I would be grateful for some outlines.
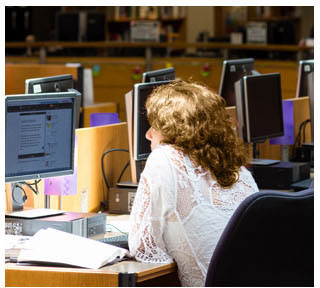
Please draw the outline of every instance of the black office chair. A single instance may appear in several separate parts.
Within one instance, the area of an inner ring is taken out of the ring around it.
[[[305,286],[314,286],[314,190],[312,188],[294,193],[270,191],[255,193],[244,200],[234,213],[227,225],[215,249],[208,269],[205,286]]]

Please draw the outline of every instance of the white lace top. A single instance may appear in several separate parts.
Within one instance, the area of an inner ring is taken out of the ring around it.
[[[219,238],[232,214],[239,204],[249,195],[259,190],[250,172],[243,167],[240,172],[239,179],[231,188],[225,189],[221,188],[208,172],[192,163],[188,156],[168,145],[159,145],[150,155],[142,174],[132,209],[130,219],[131,229],[129,235],[129,244],[130,252],[138,261],[156,263],[169,263],[174,260],[177,264],[179,276],[182,286],[204,286],[205,278],[210,260]]]

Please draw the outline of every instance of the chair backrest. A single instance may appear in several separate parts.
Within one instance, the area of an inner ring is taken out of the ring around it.
[[[314,189],[308,189],[294,193],[270,191],[256,193],[250,196],[241,203],[232,216],[218,242],[209,265],[205,286],[314,286]]]

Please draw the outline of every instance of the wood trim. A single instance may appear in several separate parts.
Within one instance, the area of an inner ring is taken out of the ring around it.
[[[110,271],[106,273],[102,270],[79,269],[75,268],[40,267],[28,266],[24,266],[8,265],[7,263],[5,271],[5,286],[8,287],[70,287],[114,287],[118,286],[118,273]]]
[[[146,48],[148,47],[153,48],[210,48],[215,48],[247,50],[258,50],[271,51],[275,50],[280,51],[302,51],[313,50],[314,46],[310,47],[296,45],[270,44],[232,44],[228,42],[188,42],[190,43],[184,42],[160,43],[154,42],[120,42],[110,41],[88,42],[63,42],[50,41],[46,42],[5,42],[5,48],[19,48],[36,47],[45,48],[52,47],[75,48],[123,48],[121,47]]]
[[[174,273],[178,270],[177,269],[176,263],[170,263],[172,264],[167,264],[164,268],[164,266],[157,267],[153,269],[147,271],[143,271],[136,273],[137,281],[137,282],[141,282],[146,281],[151,279],[160,277],[165,275],[169,273]]]
[[[21,266],[11,263],[6,264],[5,269],[5,286],[8,287],[64,287],[114,287],[118,286],[118,274],[127,272],[136,274],[136,283],[142,285],[146,281],[154,280],[153,283],[160,284],[157,280],[166,275],[173,279],[177,284],[177,267],[176,263],[164,264],[141,263],[133,261],[124,261],[110,266],[106,266],[98,270],[76,268],[56,267],[32,266]]]

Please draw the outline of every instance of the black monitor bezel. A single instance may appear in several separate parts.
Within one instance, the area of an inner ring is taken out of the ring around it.
[[[224,60],[223,62],[221,75],[219,87],[219,95],[223,98],[224,98],[226,102],[226,106],[235,106],[235,103],[234,105],[230,105],[224,95],[223,96],[225,88],[226,90],[226,85],[228,85],[228,81],[226,81],[227,78],[230,72],[229,71],[228,67],[229,67],[232,65],[236,65],[252,64],[253,66],[252,70],[254,70],[254,66],[255,60],[254,58],[243,58],[241,59],[232,59]]]
[[[308,64],[312,64],[312,69],[308,74],[307,72],[306,78],[308,78],[308,75],[312,72],[314,72],[314,59],[307,59],[303,60],[300,60],[299,62],[297,79],[296,94],[296,98],[308,96],[310,95],[301,95],[303,94],[302,89],[302,83],[304,72],[303,70],[305,65]]]
[[[251,143],[263,142],[267,139],[275,137],[283,136],[284,134],[283,113],[282,105],[281,82],[280,73],[271,73],[267,74],[253,75],[244,76],[242,80],[243,82],[243,104],[245,123],[244,122],[245,128],[246,137],[244,137],[246,142]],[[280,129],[281,131],[270,134],[257,137],[255,137],[251,136],[250,128],[250,124],[251,120],[249,116],[248,105],[248,83],[251,79],[255,79],[257,78],[261,78],[259,79],[268,78],[273,78],[277,79],[279,91],[278,99],[282,122],[280,123],[281,127]]]
[[[142,83],[138,83],[134,85],[134,91],[133,95],[134,99],[133,108],[133,159],[136,161],[142,160],[146,160],[151,152],[151,148],[150,147],[150,152],[146,153],[139,154],[138,152],[138,148],[140,144],[140,140],[145,137],[145,134],[141,135],[140,122],[138,121],[142,120],[138,117],[139,111],[138,107],[139,108],[141,104],[139,95],[141,90],[144,89],[149,89],[151,86],[153,89],[161,85],[162,85],[170,83],[170,79],[165,81],[154,82]],[[149,123],[148,124],[150,127]]]
[[[173,75],[173,76],[172,80],[171,78],[163,80],[160,80],[161,81],[174,80],[175,78],[175,68],[173,67],[169,67],[167,68],[166,68],[155,70],[144,72],[142,75],[142,83],[159,82],[159,80],[158,80],[154,81],[150,81],[150,78],[152,77],[167,76],[165,75],[169,76]]]
[[[83,101],[82,93],[77,90],[73,88],[75,85],[75,80],[74,80],[72,75],[70,74],[60,74],[62,75],[48,76],[49,77],[34,78],[26,79],[25,82],[25,94],[31,94],[52,93],[71,92],[75,92],[77,96],[76,101],[77,102],[76,109],[76,128],[80,128],[82,125],[80,118],[81,110],[82,105]],[[43,84],[55,82],[59,82],[61,81],[72,81],[72,87],[68,88],[68,89],[64,91],[56,92],[43,91],[39,93],[35,92],[33,92],[33,86],[37,84]]]
[[[49,77],[34,78],[26,79],[25,82],[25,94],[33,94],[46,93],[50,93],[67,92],[65,91],[53,91],[55,92],[42,91],[38,93],[34,92],[32,88],[34,85],[39,84],[43,84],[55,82],[66,81],[72,80],[72,87],[68,87],[71,89],[74,88],[74,80],[71,74],[61,74],[63,75],[47,76]]]
[[[75,150],[74,152],[75,144],[75,139],[76,107],[76,93],[72,92],[60,92],[58,93],[48,93],[26,94],[21,94],[5,95],[5,136],[7,128],[6,125],[7,113],[6,113],[9,101],[37,100],[38,100],[42,97],[47,100],[54,99],[60,99],[64,98],[73,99],[72,118],[72,125],[71,130],[72,128],[71,143],[71,150],[70,169],[55,171],[47,172],[24,174],[25,175],[7,176],[5,174],[5,182],[13,182],[29,180],[60,176],[74,174],[74,160]]]

